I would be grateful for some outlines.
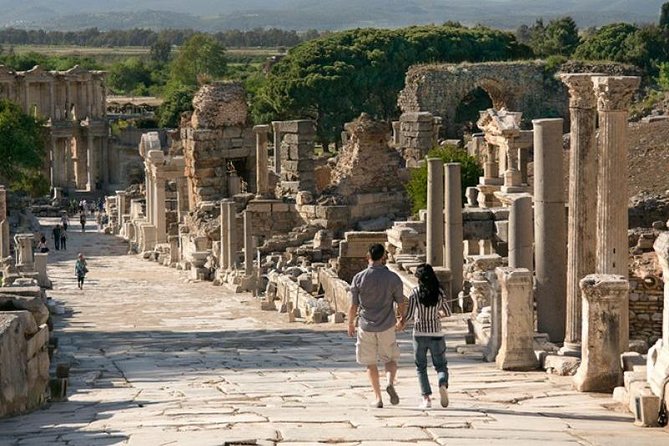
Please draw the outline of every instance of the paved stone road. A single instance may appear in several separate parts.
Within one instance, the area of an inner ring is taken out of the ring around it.
[[[560,445],[669,445],[667,430],[634,428],[630,415],[606,409],[613,403],[608,395],[575,393],[568,378],[552,377],[541,372],[506,373],[476,359],[455,353],[452,347],[463,342],[462,323],[449,323],[449,360],[451,376],[451,408],[415,409],[419,399],[408,334],[401,335],[402,358],[398,389],[401,405],[374,410],[366,378],[354,361],[354,342],[343,334],[344,326],[288,324],[282,315],[260,311],[251,296],[231,294],[208,283],[185,283],[185,275],[126,254],[121,240],[93,232],[71,234],[68,253],[52,252],[49,271],[56,288],[50,294],[68,307],[68,312],[57,324],[61,358],[73,361],[69,402],[51,404],[44,409],[22,417],[0,421],[0,445],[201,445],[299,445],[326,444],[359,445]],[[84,291],[77,290],[73,272],[73,263],[77,250],[88,255],[90,272]]]

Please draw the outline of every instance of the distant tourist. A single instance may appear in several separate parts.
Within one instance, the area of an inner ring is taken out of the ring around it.
[[[61,232],[62,228],[61,228],[60,224],[56,224],[54,228],[52,230],[52,237],[54,241],[55,250],[59,250],[60,246],[60,242]]]
[[[67,231],[69,223],[69,218],[66,212],[63,212],[60,219],[62,227],[65,231]]]
[[[41,235],[40,240],[38,244],[37,249],[40,253],[48,253],[49,251],[49,249],[46,242],[46,237],[43,235]]]
[[[440,318],[451,314],[447,300],[431,265],[423,264],[417,267],[415,275],[418,279],[418,286],[413,289],[409,297],[409,305],[406,320],[414,319],[413,338],[414,355],[422,398],[419,408],[426,409],[431,407],[431,389],[427,372],[427,352],[429,351],[432,359],[432,363],[438,375],[438,379],[441,407],[447,407],[449,403],[448,394],[448,373],[444,335]]]
[[[60,246],[62,250],[66,250],[67,248],[67,244],[68,234],[66,230],[67,229],[63,227],[60,233]]]
[[[393,405],[399,404],[399,397],[395,389],[394,384],[400,352],[396,339],[396,330],[404,325],[405,306],[401,279],[385,266],[385,248],[379,244],[375,244],[370,247],[367,255],[369,267],[354,276],[351,287],[351,304],[348,316],[348,335],[352,337],[357,334],[356,351],[356,361],[367,368],[367,372],[374,392],[375,400],[374,407],[383,408],[377,361],[381,361],[385,366],[387,382],[386,390]],[[399,320],[396,319],[395,303],[398,306],[397,314],[401,315]],[[354,323],[358,315],[358,329]]]
[[[77,278],[78,288],[83,289],[84,280],[85,276],[88,272],[87,264],[83,254],[79,252],[77,260],[75,264],[75,273]]]
[[[85,232],[86,219],[86,215],[83,211],[80,215],[81,233]]]

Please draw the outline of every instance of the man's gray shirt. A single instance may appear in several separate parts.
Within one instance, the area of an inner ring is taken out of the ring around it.
[[[391,271],[385,266],[371,266],[358,273],[354,277],[350,288],[352,304],[359,306],[359,325],[362,330],[370,332],[379,332],[387,330],[395,325],[396,319],[393,302],[400,304],[403,300],[403,285],[398,275]]]

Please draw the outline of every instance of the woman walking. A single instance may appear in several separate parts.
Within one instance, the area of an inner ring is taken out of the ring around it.
[[[448,369],[445,351],[446,347],[440,317],[450,315],[450,308],[431,265],[423,264],[417,267],[415,275],[418,279],[418,286],[413,289],[409,297],[409,305],[406,320],[414,319],[413,342],[415,360],[422,398],[420,408],[426,409],[431,407],[431,396],[432,392],[427,372],[427,352],[429,351],[432,359],[432,363],[437,373],[441,407],[447,407],[449,403],[448,394]]]
[[[88,272],[87,265],[86,261],[82,253],[78,253],[78,258],[75,264],[75,273],[77,277],[78,288],[81,289],[83,288],[84,280],[85,276]]]

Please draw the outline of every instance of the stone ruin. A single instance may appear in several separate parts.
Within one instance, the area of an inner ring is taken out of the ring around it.
[[[479,125],[484,132],[473,140],[485,166],[478,185],[465,191],[466,203],[463,207],[459,165],[433,159],[421,160],[438,139],[440,121],[429,114],[405,114],[391,129],[365,115],[345,126],[344,145],[337,156],[316,156],[314,123],[307,120],[274,122],[270,125],[245,126],[245,110],[235,86],[204,87],[196,97],[196,110],[181,130],[184,143],[183,170],[169,148],[153,147],[146,152],[146,199],[124,200],[123,192],[107,199],[119,209],[119,222],[109,230],[126,238],[149,259],[190,271],[191,278],[262,295],[262,308],[287,313],[290,321],[303,316],[307,322],[342,321],[348,304],[347,289],[351,276],[365,266],[365,252],[371,243],[385,243],[390,254],[388,266],[401,276],[407,294],[415,284],[413,269],[422,262],[431,262],[449,296],[462,311],[471,312],[469,342],[503,370],[529,370],[541,367],[556,373],[574,374],[574,386],[581,391],[609,391],[625,382],[616,395],[628,404],[639,396],[637,415],[650,425],[647,408],[658,403],[662,378],[667,375],[667,298],[665,294],[663,337],[649,355],[648,380],[630,387],[629,383],[642,381],[636,354],[627,353],[631,339],[647,328],[637,320],[637,312],[660,310],[641,303],[641,280],[633,280],[631,296],[627,257],[627,203],[615,197],[626,190],[625,133],[628,109],[639,78],[582,73],[561,75],[569,91],[571,120],[568,195],[564,186],[563,119],[534,119],[533,130],[521,130],[521,113],[495,108],[480,112]],[[426,161],[428,169],[428,206],[416,221],[400,219],[410,213],[403,189],[408,167]],[[234,160],[245,159],[247,188],[231,187],[232,172],[222,169],[221,159]],[[246,150],[246,136],[218,144],[231,134],[255,136],[255,151]],[[168,195],[160,171],[174,165]],[[664,235],[658,235],[654,246],[662,263]],[[167,211],[175,214],[170,224],[162,220]],[[534,181],[529,178],[529,163],[533,164]],[[270,130],[274,133],[274,147],[269,147]],[[599,122],[599,143],[594,137]]]
[[[50,310],[47,306],[46,289],[52,286],[47,274],[47,253],[34,253],[35,245],[35,234],[31,232],[14,232],[13,247],[15,257],[11,256],[11,244],[7,193],[3,186],[0,186],[0,265],[0,417],[17,415],[37,408],[46,402],[49,392],[49,370],[53,344],[50,340]]]

